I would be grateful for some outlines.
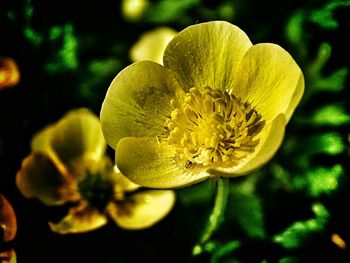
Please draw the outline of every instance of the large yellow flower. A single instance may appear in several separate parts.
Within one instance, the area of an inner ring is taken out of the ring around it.
[[[120,227],[127,229],[139,229],[149,227],[164,217],[172,208],[175,198],[174,191],[144,190],[123,176],[112,164],[105,152],[106,144],[101,131],[99,119],[87,109],[78,109],[68,113],[59,121],[36,134],[32,141],[32,153],[24,159],[22,166],[16,177],[16,182],[19,189],[26,198],[38,198],[46,205],[61,205],[69,202],[73,204],[64,218],[58,223],[50,222],[50,226],[53,231],[64,234],[90,231],[106,224],[108,218],[112,218]]]
[[[134,182],[144,186],[160,188],[168,188],[184,186],[212,177],[221,176],[240,176],[256,170],[268,161],[275,154],[283,139],[285,127],[302,96],[304,89],[304,81],[302,72],[289,53],[276,44],[264,43],[253,45],[245,33],[236,26],[221,20],[190,26],[176,35],[166,48],[163,59],[164,66],[150,61],[140,61],[129,66],[119,73],[110,85],[101,109],[101,123],[103,133],[109,145],[117,150],[116,162],[121,172]]]

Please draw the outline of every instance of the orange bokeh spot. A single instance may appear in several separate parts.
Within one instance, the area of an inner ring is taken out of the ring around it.
[[[11,205],[6,199],[3,195],[0,194],[0,244],[3,242],[11,241],[15,237],[17,229],[17,223],[15,213],[12,206]]]
[[[3,89],[7,88],[12,87],[18,84],[20,80],[20,73],[18,67],[16,63],[12,58],[4,57],[0,57],[0,90]]]
[[[338,234],[334,233],[333,233],[331,237],[332,242],[341,249],[345,250],[347,248],[347,244],[346,243]]]

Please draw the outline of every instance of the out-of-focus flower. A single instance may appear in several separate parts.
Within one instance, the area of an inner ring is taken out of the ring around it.
[[[0,194],[0,248],[1,250],[1,246],[7,242],[12,241],[15,237],[17,230],[17,225],[16,216],[13,208],[11,205],[4,196]],[[16,255],[15,250],[11,249],[4,251],[0,250],[0,262],[3,263],[16,263]]]
[[[130,51],[130,57],[133,62],[144,60],[148,60],[156,62],[162,65],[163,54],[166,47],[176,34],[177,32],[171,28],[165,27],[159,27],[154,30],[144,33],[132,47]]]
[[[115,78],[108,89],[101,111],[101,120],[102,130],[109,145],[117,150],[116,163],[121,172],[134,182],[147,187],[164,188],[182,187],[211,177],[224,176],[233,177],[247,174],[261,167],[274,155],[281,144],[286,126],[302,96],[304,89],[304,80],[302,72],[290,54],[278,45],[267,43],[253,45],[246,34],[239,28],[229,23],[221,21],[214,21],[188,27],[175,36],[165,50],[163,60],[164,66],[150,61],[137,62],[124,69]]]
[[[122,14],[125,19],[129,21],[136,21],[141,17],[148,5],[148,0],[123,0],[122,3],[121,10],[122,8]]]
[[[20,73],[18,67],[16,63],[12,58],[4,57],[0,57],[0,90],[6,88],[12,87],[16,85],[17,85],[20,80]]]
[[[61,205],[69,202],[73,204],[64,218],[58,223],[49,222],[52,230],[61,234],[85,232],[98,228],[106,224],[108,218],[112,218],[120,227],[127,229],[139,229],[149,227],[164,217],[172,208],[175,198],[174,191],[143,190],[123,176],[114,166],[106,154],[106,144],[101,131],[99,120],[94,114],[87,109],[77,109],[68,113],[60,120],[36,134],[32,141],[32,153],[24,159],[22,166],[17,174],[16,182],[19,189],[25,197],[38,199],[46,205]]]

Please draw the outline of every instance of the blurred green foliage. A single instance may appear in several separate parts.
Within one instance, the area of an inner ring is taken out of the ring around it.
[[[323,230],[329,218],[329,214],[327,210],[323,205],[319,203],[312,204],[312,210],[315,214],[315,218],[309,219],[305,221],[299,221],[295,222],[290,226],[286,228],[283,232],[273,237],[273,240],[288,249],[295,249],[303,245],[303,241],[304,242],[312,235]]]
[[[349,62],[347,57],[349,42],[345,37],[349,30],[350,1],[325,0],[289,1],[263,1],[151,0],[140,19],[131,22],[123,19],[119,2],[103,0],[98,2],[25,0],[21,1],[1,1],[0,6],[0,56],[12,56],[19,65],[22,78],[19,86],[0,92],[0,157],[1,171],[0,190],[13,205],[17,213],[19,229],[14,245],[20,262],[81,262],[89,260],[103,263],[152,261],[159,262],[350,262],[349,249],[341,249],[331,241],[331,234],[337,233],[350,245],[349,217],[346,212],[350,199],[350,183],[348,179],[350,168],[350,121]],[[109,83],[119,71],[131,63],[128,55],[129,49],[142,33],[159,26],[168,26],[178,30],[196,23],[218,19],[229,21],[241,27],[254,42],[273,42],[281,45],[292,54],[304,72],[306,84],[304,97],[288,125],[284,142],[276,156],[260,171],[244,177],[230,179],[227,205],[222,223],[198,256],[192,256],[192,249],[203,232],[215,198],[215,183],[210,181],[177,190],[177,202],[173,211],[160,223],[149,229],[132,232],[119,229],[111,224],[99,230],[81,235],[60,236],[51,232],[46,224],[48,220],[56,220],[63,214],[60,209],[44,207],[34,200],[24,199],[16,189],[14,179],[23,158],[28,154],[31,138],[36,131],[59,118],[70,109],[83,106],[89,108],[98,114]],[[52,256],[43,258],[41,250],[44,246]]]
[[[323,6],[319,9],[313,10],[310,17],[312,21],[319,24],[322,28],[329,29],[336,29],[339,25],[337,20],[334,16],[335,11],[340,8],[343,7],[350,7],[350,1],[348,0],[332,0],[334,1],[330,1]]]

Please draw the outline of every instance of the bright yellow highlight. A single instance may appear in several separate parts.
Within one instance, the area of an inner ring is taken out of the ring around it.
[[[121,172],[134,182],[147,187],[164,188],[183,187],[212,177],[223,176],[234,177],[244,175],[258,169],[273,157],[282,142],[286,126],[301,98],[304,90],[304,80],[302,72],[290,54],[278,45],[267,43],[253,45],[246,34],[239,28],[229,23],[221,21],[214,21],[188,27],[176,35],[168,44],[163,55],[163,65],[149,61],[139,61],[126,68],[117,75],[110,85],[101,109],[101,123],[103,134],[109,145],[117,150],[116,163]]]
[[[147,7],[148,5],[148,1],[146,0],[123,0],[122,3],[122,13],[125,19],[131,21],[135,21],[139,19],[140,18]]]
[[[20,73],[18,67],[16,63],[13,59],[6,57],[0,57],[0,90],[6,88],[12,87],[18,84],[20,80]]]
[[[164,27],[160,27],[151,31],[144,33],[132,47],[130,51],[130,57],[133,62],[144,60],[148,60],[156,62],[162,65],[163,54],[166,47],[176,34],[177,32],[170,28]]]
[[[103,138],[98,118],[87,109],[78,109],[67,113],[62,119],[46,128],[35,135],[32,141],[32,153],[24,159],[22,166],[16,177],[17,186],[24,196],[28,198],[37,198],[46,205],[60,205],[72,203],[65,217],[57,223],[49,223],[52,230],[61,234],[87,232],[105,225],[110,217],[119,226],[126,229],[139,229],[151,226],[166,216],[173,206],[175,199],[174,192],[169,190],[141,190],[139,186],[133,183],[123,176],[113,164],[105,153],[106,143]]]

